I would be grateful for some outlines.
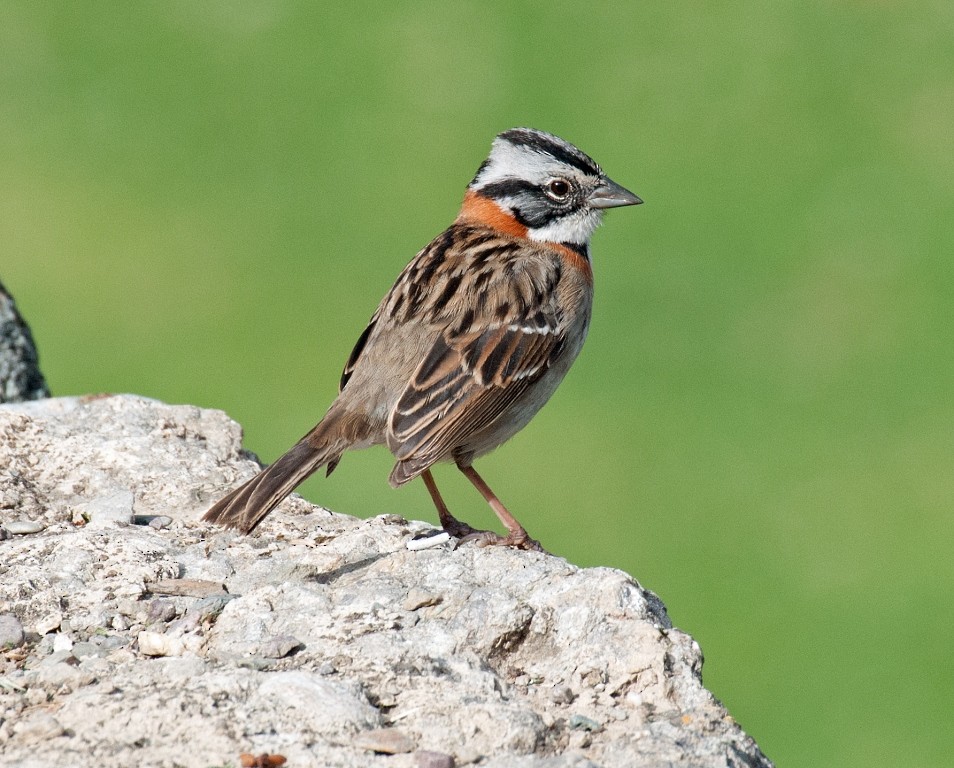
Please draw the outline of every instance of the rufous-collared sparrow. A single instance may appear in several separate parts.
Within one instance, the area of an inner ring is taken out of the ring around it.
[[[401,273],[360,336],[340,378],[340,392],[322,420],[282,457],[216,503],[203,518],[248,533],[301,482],[323,466],[330,475],[345,451],[385,443],[397,460],[388,480],[395,488],[420,475],[436,506],[443,529],[460,539],[539,550],[540,546],[503,505],[471,465],[475,459],[491,451],[522,429],[553,394],[583,345],[589,325],[594,287],[588,245],[605,209],[642,203],[638,197],[609,179],[589,156],[557,136],[527,128],[515,128],[499,134],[468,188],[457,220],[418,254]],[[475,530],[450,515],[431,474],[432,464],[451,460],[486,499],[509,532],[506,536]]]

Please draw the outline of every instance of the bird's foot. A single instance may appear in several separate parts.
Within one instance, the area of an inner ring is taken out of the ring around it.
[[[471,533],[459,538],[458,547],[468,542],[473,542],[477,547],[502,546],[531,551],[546,553],[546,551],[539,542],[533,539],[522,529],[511,533],[506,536],[502,536],[492,531],[480,531],[471,529]]]
[[[478,530],[448,514],[441,516],[441,521],[442,529],[451,536],[461,540],[488,532]]]

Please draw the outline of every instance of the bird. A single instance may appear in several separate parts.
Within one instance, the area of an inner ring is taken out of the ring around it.
[[[595,161],[571,143],[542,130],[520,127],[499,132],[465,192],[457,219],[409,261],[360,334],[340,377],[338,394],[320,421],[279,459],[213,504],[202,519],[248,534],[305,479],[323,467],[330,476],[346,451],[384,444],[396,459],[388,481],[395,488],[420,476],[436,508],[442,529],[462,543],[543,551],[474,468],[473,463],[519,432],[551,397],[581,350],[590,325],[593,291],[590,240],[606,209],[641,204],[642,199],[609,178]],[[494,511],[508,533],[474,529],[451,514],[430,471],[438,462],[453,462]]]

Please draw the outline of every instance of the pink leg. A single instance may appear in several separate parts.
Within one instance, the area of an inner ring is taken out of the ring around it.
[[[529,537],[525,529],[506,508],[472,466],[458,466],[459,470],[465,475],[489,504],[508,531],[508,535],[504,537],[489,531],[475,532],[466,537],[482,546],[495,545],[509,546],[522,549],[545,552],[540,543]]]
[[[421,475],[433,502],[437,510],[442,528],[451,535],[460,539],[480,533],[465,523],[458,520],[451,514],[440,493],[430,470],[425,470]]]

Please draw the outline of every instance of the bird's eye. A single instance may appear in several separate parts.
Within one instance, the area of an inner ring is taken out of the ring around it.
[[[563,179],[552,179],[546,186],[545,190],[548,196],[557,201],[563,201],[568,197],[571,188],[569,183]]]

